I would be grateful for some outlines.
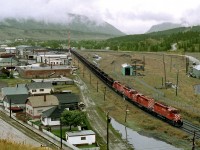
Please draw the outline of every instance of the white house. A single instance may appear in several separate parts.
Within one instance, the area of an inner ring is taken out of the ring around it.
[[[51,64],[54,65],[64,65],[68,64],[68,55],[64,54],[60,55],[55,55],[57,54],[52,55],[46,54],[48,55],[38,55],[37,58],[37,62],[43,63],[51,65]]]
[[[76,131],[70,132],[66,132],[66,141],[70,143],[71,144],[75,145],[90,144],[90,145],[94,143],[96,143],[96,138],[95,133],[91,130],[83,130],[81,131]]]
[[[54,126],[58,125],[56,126],[60,125],[60,118],[61,114],[64,110],[63,108],[61,109],[57,106],[55,106],[47,110],[42,112],[41,119],[41,123],[45,126]]]
[[[50,94],[55,91],[54,90],[52,83],[48,82],[30,82],[32,83],[28,83],[27,86],[26,86],[30,95],[37,95]]]

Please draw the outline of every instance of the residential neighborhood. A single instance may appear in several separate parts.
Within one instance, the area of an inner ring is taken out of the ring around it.
[[[85,105],[82,101],[79,92],[75,91],[73,89],[64,89],[68,86],[76,87],[77,88],[74,81],[71,77],[74,72],[74,67],[72,64],[72,59],[70,51],[63,52],[59,55],[53,52],[50,52],[46,49],[39,47],[35,47],[24,45],[19,46],[15,47],[7,47],[2,44],[0,55],[0,78],[7,78],[11,80],[21,78],[27,80],[27,82],[14,84],[13,86],[5,86],[1,87],[1,97],[0,101],[1,103],[1,107],[4,111],[17,119],[22,119],[28,124],[32,126],[35,121],[39,123],[37,128],[41,130],[48,130],[44,132],[52,132],[48,129],[56,129],[61,125],[61,121],[62,113],[66,111],[84,111]],[[85,130],[85,124],[81,122],[77,124],[72,128],[80,127],[75,130],[77,133],[70,132],[71,126],[69,131],[65,133],[66,135],[65,139],[67,144],[76,146],[81,145],[89,145],[96,144],[95,136],[95,132],[91,130]],[[74,135],[80,140],[73,139]],[[84,128],[83,128],[78,124],[83,124]],[[80,129],[84,129],[83,131]]]

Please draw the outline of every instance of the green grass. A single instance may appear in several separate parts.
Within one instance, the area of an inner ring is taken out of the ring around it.
[[[92,84],[90,84],[89,79],[89,71],[85,68],[85,75],[83,79],[82,74],[79,75],[84,81],[87,85],[91,97],[95,103],[97,108],[96,109],[99,114],[104,118],[106,118],[106,112],[110,109],[110,115],[117,120],[120,124],[125,124],[130,128],[141,133],[144,135],[150,136],[164,141],[178,147],[181,147],[185,149],[190,149],[191,139],[187,134],[156,118],[144,112],[138,108],[125,101],[119,96],[112,91],[108,89],[106,95],[106,99],[104,102],[103,97],[104,85],[99,80],[99,92],[96,92],[96,82],[97,78],[92,75]],[[127,81],[137,87],[143,93],[148,95],[152,94],[152,90],[142,85],[133,78],[135,77],[128,77],[122,76],[119,69],[118,75],[121,76],[120,80],[121,81]],[[99,55],[105,59],[102,62],[104,63],[99,66],[103,67],[106,73],[112,73],[112,66],[107,65],[113,60],[109,60],[103,55],[110,55],[108,54],[104,54],[100,53]],[[154,81],[159,83],[158,79],[153,81],[152,78],[155,78],[157,72],[153,71],[153,73],[150,69],[146,68],[149,73],[152,73],[151,76],[146,77],[136,77],[144,81],[148,84],[150,82],[154,86]],[[125,110],[127,103],[129,111],[126,124],[124,122]],[[167,90],[165,89],[161,91],[168,95],[167,91],[170,93],[174,92],[172,88]],[[154,56],[149,55],[151,63],[155,58]],[[80,63],[80,74],[82,71],[82,66]],[[148,67],[153,67],[153,65],[149,64]],[[116,54],[112,54],[113,58]],[[118,67],[122,66],[119,63]],[[117,60],[120,62],[120,58]],[[177,99],[181,99],[178,96]],[[105,68],[102,66],[106,65]],[[182,80],[185,81],[186,79]]]
[[[66,134],[67,133],[65,132],[78,131],[78,128],[76,127],[72,127],[71,130],[72,131],[70,131],[68,127],[66,128],[67,127],[63,127],[62,130],[62,138],[65,139],[66,137],[65,133]],[[52,129],[51,132],[55,135],[59,137],[60,137],[60,129]]]
[[[99,147],[95,144],[90,144],[92,145],[84,145],[76,146],[81,149],[86,148],[92,148]]]
[[[15,79],[17,78],[14,78],[10,79],[0,79],[0,82],[4,82],[8,84],[8,86],[16,86],[18,84],[23,84],[27,83],[31,81],[30,79],[23,79],[19,78]]]

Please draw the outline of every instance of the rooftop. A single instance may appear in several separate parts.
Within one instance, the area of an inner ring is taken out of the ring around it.
[[[7,95],[11,95],[24,94],[28,94],[28,91],[26,87],[25,88],[25,84],[19,84],[15,87],[6,87],[2,88],[2,95],[5,95],[3,96]]]
[[[34,96],[28,97],[28,101],[30,102],[32,107],[40,107],[51,106],[55,106],[59,104],[57,97],[53,95],[45,95],[41,96]]]
[[[49,82],[30,82],[32,83],[28,83],[27,86],[28,89],[36,89],[49,88],[53,88],[53,85]]]
[[[95,135],[94,131],[90,130],[81,130],[83,131],[79,131],[67,132],[66,133],[69,137],[78,136],[92,135]]]

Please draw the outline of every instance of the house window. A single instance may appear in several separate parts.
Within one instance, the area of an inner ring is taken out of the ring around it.
[[[32,89],[32,92],[36,92],[35,88],[33,91]]]
[[[44,89],[40,89],[40,91],[44,91]]]
[[[81,137],[81,140],[86,140],[86,137]]]

